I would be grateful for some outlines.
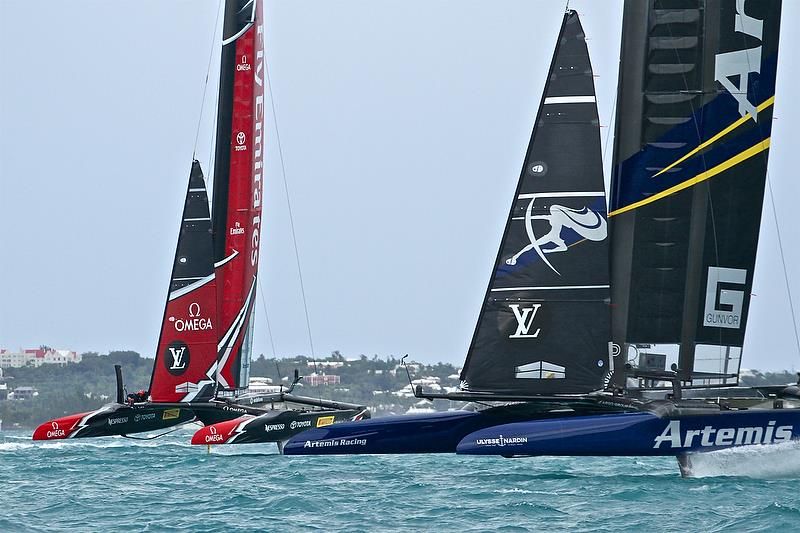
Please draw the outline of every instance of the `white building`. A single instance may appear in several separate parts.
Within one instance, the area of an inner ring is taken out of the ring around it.
[[[56,364],[64,366],[70,363],[77,363],[81,361],[81,355],[74,351],[68,350],[53,349],[48,347],[41,347],[37,349],[27,349],[16,351],[12,351],[4,349],[0,349],[0,368],[18,368],[28,366],[39,367],[44,364]]]

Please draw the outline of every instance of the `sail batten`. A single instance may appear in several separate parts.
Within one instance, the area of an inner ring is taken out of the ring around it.
[[[609,327],[609,287],[606,206],[602,170],[599,127],[592,71],[584,35],[577,13],[570,11],[565,15],[502,241],[462,374],[462,387],[469,391],[524,395],[575,394],[601,389],[606,368]]]

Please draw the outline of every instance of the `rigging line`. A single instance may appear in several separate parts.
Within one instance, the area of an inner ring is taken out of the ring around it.
[[[790,309],[790,311],[798,356],[800,356],[800,334],[798,331],[798,327],[789,277],[783,248],[777,209],[774,197],[772,184],[770,178],[768,162],[768,154],[762,151],[761,156],[764,160],[766,181],[770,196],[775,224],[779,250]],[[747,60],[749,73],[753,71],[749,51],[750,50],[746,50],[745,56]],[[774,106],[773,108],[773,118],[774,116]],[[773,94],[773,100],[775,95]]]
[[[798,353],[800,356],[800,334],[798,331],[798,327],[791,288],[781,236],[779,222],[772,184],[769,175],[769,171],[767,166],[766,179],[772,205],[772,209],[776,227],[776,232],[783,271],[789,303],[792,320],[793,329]],[[763,157],[766,159],[766,153]]]
[[[268,334],[272,351],[272,357],[277,360],[277,354],[273,337],[267,309],[266,303],[263,290],[260,283],[260,279],[257,278],[257,284],[263,309],[267,327]]]
[[[305,292],[295,228],[290,200],[290,196],[286,174],[285,164],[280,136],[272,86],[269,71],[269,65],[266,54],[264,60],[266,81],[270,96],[271,107],[275,128],[276,140],[278,149],[285,192],[291,232],[294,248],[302,299],[313,365],[315,373],[317,373],[317,366],[306,296]]]
[[[214,30],[212,37],[208,60],[207,69],[203,91],[200,114],[196,131],[196,136],[193,149],[193,159],[196,155],[197,147],[202,120],[206,95],[211,69],[211,65],[214,53],[215,46],[214,45],[220,18],[221,6],[224,5],[224,0],[221,0],[218,5]]]
[[[609,122],[602,154],[603,165],[605,167],[607,160],[607,152],[610,139],[612,135],[612,131],[615,129],[613,125],[615,118],[616,109],[618,97],[617,96],[619,89],[619,76],[617,76],[617,82],[615,88],[612,109]],[[611,175],[613,175],[613,161],[609,165],[609,180]],[[610,192],[610,185],[609,190]]]

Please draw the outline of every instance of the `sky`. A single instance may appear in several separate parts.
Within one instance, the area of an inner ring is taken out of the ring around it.
[[[472,334],[531,131],[564,8],[564,2],[521,0],[265,1],[266,51],[275,113],[267,115],[266,196],[254,354],[311,354],[287,205],[291,205],[315,355],[320,358],[338,349],[346,356],[409,354],[414,360],[462,363]],[[156,346],[192,155],[208,168],[212,139],[220,25],[218,0],[113,2],[41,1],[34,17],[26,0],[0,0],[0,273],[0,348],[46,345],[80,351],[131,349],[151,357]],[[775,370],[800,366],[776,230],[779,226],[791,291],[800,310],[800,234],[792,221],[798,192],[790,125],[798,123],[800,107],[790,98],[799,76],[780,61],[769,177],[776,202],[766,201],[742,366]],[[622,6],[621,0],[571,0],[583,23],[595,72],[607,177],[610,163]],[[800,46],[800,36],[782,31],[781,55]],[[800,4],[784,2],[783,24],[800,16]],[[287,174],[284,187],[278,137]]]

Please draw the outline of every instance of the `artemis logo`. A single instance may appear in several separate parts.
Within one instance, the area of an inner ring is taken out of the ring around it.
[[[190,354],[188,346],[183,341],[174,341],[168,345],[163,355],[164,363],[166,368],[169,373],[175,376],[182,375],[188,367],[190,359]]]
[[[706,426],[701,430],[687,430],[682,434],[679,420],[673,420],[668,423],[661,435],[655,438],[653,448],[658,449],[663,444],[668,444],[670,448],[695,448],[694,439],[700,437],[700,447],[752,445],[788,442],[792,439],[793,425],[775,427],[777,421],[769,421],[766,427],[715,428],[711,426]]]
[[[509,336],[509,338],[537,338],[541,328],[537,328],[532,334],[530,331],[537,313],[542,304],[534,304],[530,307],[523,307],[520,311],[520,304],[510,304],[509,307],[512,310],[517,321],[517,327],[515,333]]]
[[[55,421],[51,423],[52,431],[47,431],[46,435],[48,439],[53,438],[65,437],[65,431],[59,428],[59,424]]]
[[[749,78],[750,73],[760,74],[762,46],[760,42],[756,47],[717,54],[715,64],[715,79],[739,102],[739,112],[742,117],[749,113],[753,120],[757,122],[757,113],[756,106],[747,99]],[[745,8],[748,0],[736,0],[736,13],[733,31],[743,33],[762,41],[763,21],[747,15]],[[739,82],[738,88],[731,79],[738,78]],[[737,37],[736,42],[743,42],[745,40]]]
[[[723,284],[746,285],[747,270],[717,267],[709,267],[706,292],[705,307],[703,318],[703,326],[720,328],[739,329],[742,324],[742,314],[744,298],[744,291],[723,288]]]

